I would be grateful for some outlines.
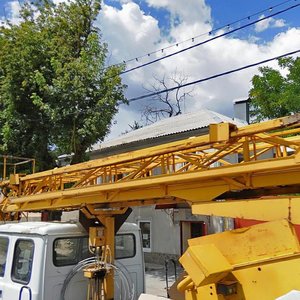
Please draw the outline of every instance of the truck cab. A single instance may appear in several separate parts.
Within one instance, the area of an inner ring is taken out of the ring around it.
[[[88,248],[88,235],[82,226],[76,223],[46,222],[25,222],[0,225],[0,300],[9,300],[13,299],[26,300],[79,300],[86,299],[87,287],[88,283],[82,272],[77,272],[67,286],[63,285],[68,275],[80,261],[90,256]],[[143,255],[140,236],[140,230],[136,224],[124,223],[115,236],[115,264],[120,269],[125,269],[129,277],[135,291],[135,300],[144,290],[144,268]],[[115,299],[122,299],[121,291],[117,284],[119,275],[115,272]],[[66,291],[64,297],[60,296],[63,286]]]

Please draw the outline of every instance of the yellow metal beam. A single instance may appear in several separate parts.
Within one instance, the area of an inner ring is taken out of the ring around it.
[[[26,176],[26,180],[40,180],[44,177],[58,175],[56,176],[62,175],[66,176],[75,172],[81,172],[100,167],[116,165],[143,159],[147,159],[155,155],[162,155],[171,153],[175,151],[185,151],[191,149],[197,150],[197,147],[203,147],[207,149],[213,149],[214,147],[218,147],[218,142],[211,143],[210,140],[209,135],[199,136],[201,137],[190,138],[183,141],[179,141],[148,148],[142,150],[134,151],[130,153],[122,154],[87,162],[55,169],[30,175]],[[233,141],[244,136],[250,136],[265,131],[273,130],[287,126],[291,126],[299,123],[300,114],[297,115],[273,120],[258,124],[249,125],[231,132],[230,137]],[[284,131],[279,133],[284,136]],[[271,133],[273,137],[275,133]],[[299,127],[298,132],[299,134]]]
[[[116,206],[117,202],[122,207],[127,207],[130,201],[147,201],[163,199],[179,199],[194,203],[212,200],[228,191],[273,187],[277,185],[287,185],[300,184],[300,114],[249,126],[238,129],[228,124],[217,126],[212,126],[211,132],[213,136],[207,135],[184,140],[87,162],[21,177],[16,181],[9,182],[5,181],[0,184],[4,190],[10,191],[2,204],[2,211],[15,211],[48,209],[68,209],[79,208],[90,205]],[[261,161],[259,156],[267,151],[272,151],[275,156]],[[293,151],[289,157],[281,153],[287,153],[287,147]],[[239,163],[236,156],[241,154],[244,161]],[[292,131],[295,136],[286,137]],[[275,130],[281,129],[277,134]]]
[[[192,213],[198,215],[212,215],[235,218],[250,219],[265,221],[272,221],[286,219],[290,221],[291,223],[300,225],[300,196],[284,197],[273,197],[271,198],[249,199],[226,201],[215,201],[207,203],[195,204],[192,205]]]
[[[45,205],[53,208],[54,209],[68,207],[79,207],[86,204],[109,204],[115,202],[124,202],[122,206],[127,206],[126,202],[133,200],[161,199],[174,197],[193,202],[207,201],[212,200],[224,192],[237,189],[235,182],[230,183],[233,179],[245,184],[245,188],[250,189],[280,185],[287,185],[300,184],[300,165],[295,167],[294,160],[291,156],[280,160],[252,164],[246,167],[249,177],[245,177],[245,168],[246,164],[227,167],[220,169],[215,168],[204,171],[195,171],[191,173],[185,173],[161,176],[141,179],[129,182],[117,182],[113,184],[106,184],[77,188],[26,196],[10,198],[3,210],[12,211],[32,210],[45,209]],[[230,178],[227,183],[226,176]]]

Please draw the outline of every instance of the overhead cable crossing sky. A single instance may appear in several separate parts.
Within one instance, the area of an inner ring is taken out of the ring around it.
[[[274,57],[267,59],[254,63],[237,68],[231,70],[216,74],[211,76],[187,83],[162,90],[151,93],[146,94],[136,97],[128,99],[129,103],[147,98],[158,95],[164,93],[180,89],[188,86],[197,84],[214,79],[220,77],[221,77],[237,72],[253,67],[273,61],[283,57],[290,56],[296,54],[300,52],[300,49],[290,52]]]
[[[280,14],[281,14],[290,10],[296,8],[300,6],[300,3],[294,5],[267,16],[254,21],[248,23],[235,29],[233,29],[225,33],[216,36],[206,40],[180,50],[172,53],[165,56],[148,62],[132,68],[124,71],[119,74],[122,75],[133,71],[147,66],[163,60],[182,53],[184,52],[203,45],[213,41],[219,38],[224,37],[238,31],[250,26],[268,19]]]

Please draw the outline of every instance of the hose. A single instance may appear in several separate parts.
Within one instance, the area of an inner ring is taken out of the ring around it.
[[[106,268],[111,268],[115,271],[115,275],[119,275],[121,286],[116,281],[117,288],[118,286],[120,290],[119,299],[122,300],[135,300],[135,292],[134,285],[131,278],[130,273],[124,265],[118,261],[116,261],[115,264],[108,263],[104,264]],[[95,265],[100,263],[95,257],[91,257],[83,260],[78,263],[78,264],[74,266],[67,276],[65,280],[61,291],[60,300],[66,300],[65,296],[67,288],[70,282],[75,275],[84,268]]]

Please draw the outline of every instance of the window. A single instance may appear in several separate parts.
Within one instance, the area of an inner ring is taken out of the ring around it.
[[[90,255],[88,248],[88,239],[85,237],[76,237],[74,238],[57,238],[54,242],[53,262],[55,266],[62,266],[75,265],[80,261],[86,258]]]
[[[93,255],[89,252],[88,241],[88,237],[75,237],[73,238],[59,238],[54,241],[53,248],[53,264],[58,267],[73,265],[88,257]],[[136,254],[136,242],[134,234],[119,234],[115,236],[115,259],[122,259],[134,257]]]
[[[15,245],[13,264],[12,271],[12,280],[23,284],[27,284],[30,282],[32,267],[34,251],[34,242],[31,240],[24,240],[18,239]]]
[[[0,237],[0,277],[3,277],[5,272],[5,268],[6,264],[7,254],[9,239],[5,237]]]
[[[136,249],[135,244],[136,246],[135,240],[135,236],[132,234],[119,234],[115,236],[115,258],[118,259],[122,259],[134,257],[136,253]]]
[[[151,222],[149,221],[139,221],[139,226],[141,230],[142,237],[142,241],[143,249],[145,252],[150,252],[151,250]]]

